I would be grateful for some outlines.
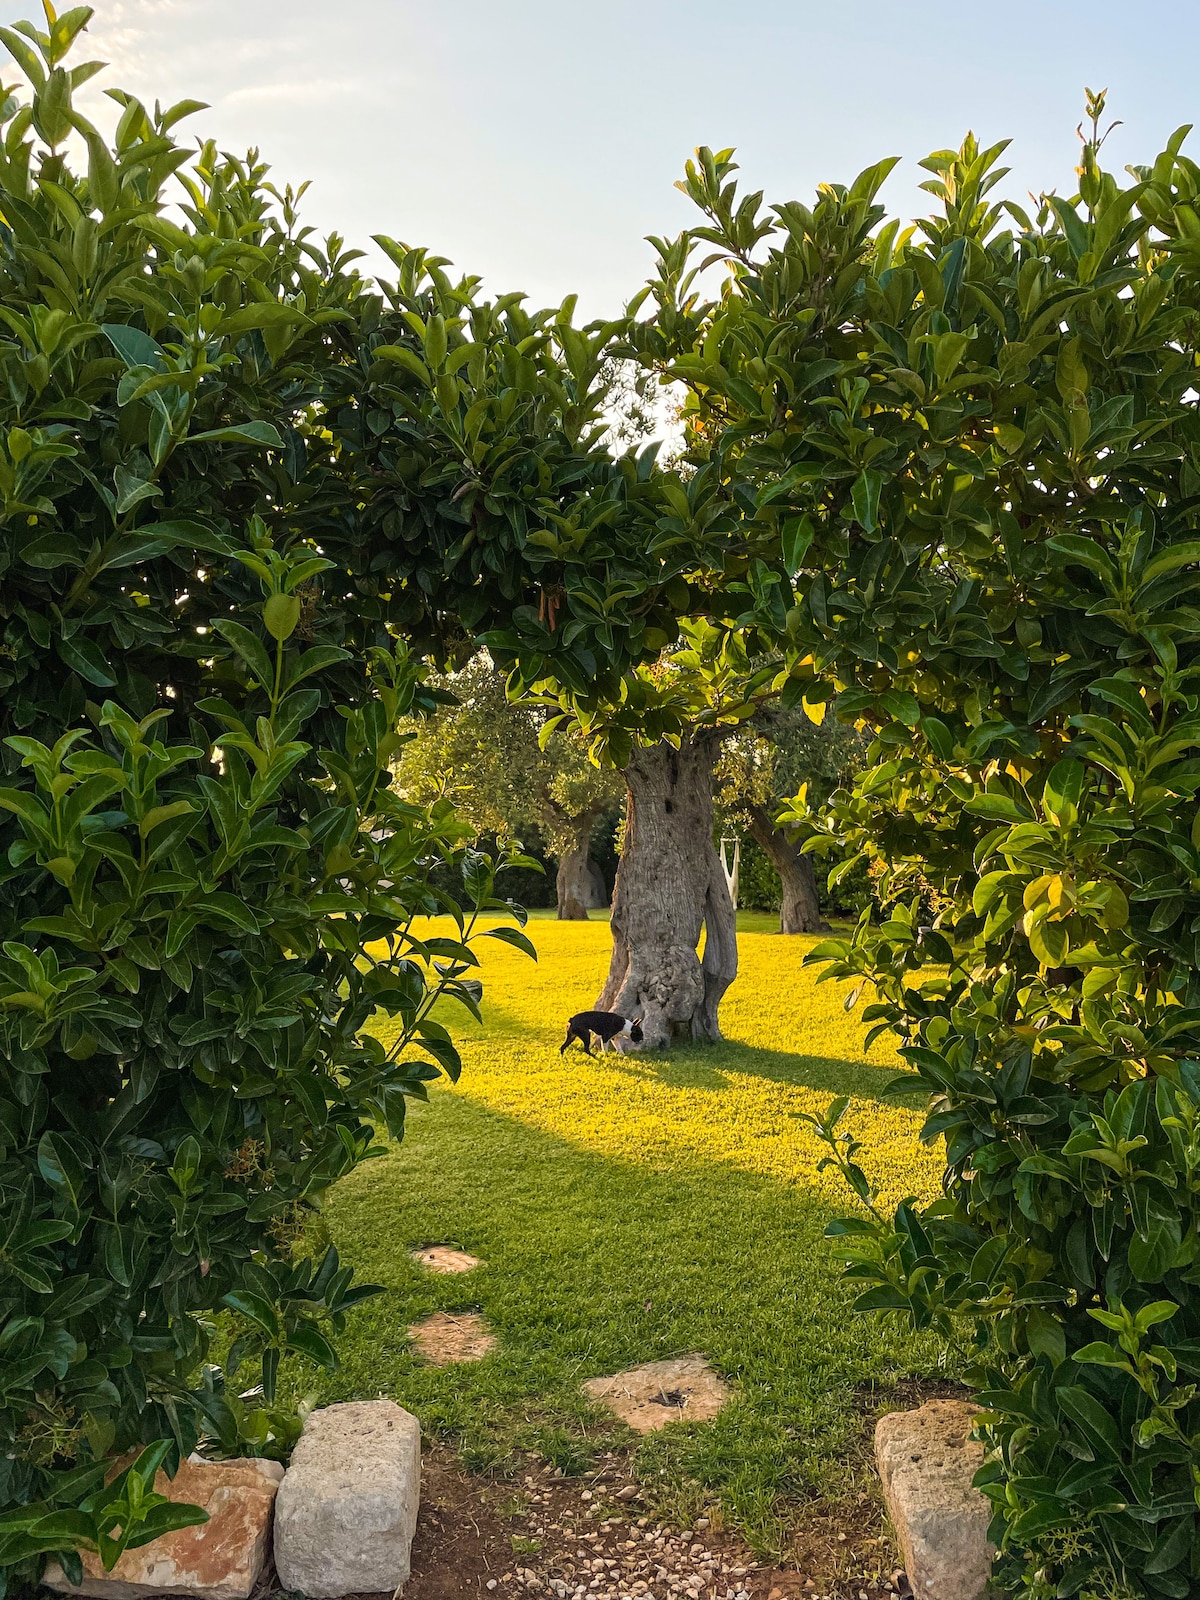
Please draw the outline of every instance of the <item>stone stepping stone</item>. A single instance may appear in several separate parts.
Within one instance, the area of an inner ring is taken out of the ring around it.
[[[454,1314],[438,1312],[409,1327],[408,1332],[423,1359],[435,1365],[447,1365],[481,1360],[496,1348],[497,1341],[481,1315],[473,1312]]]
[[[582,1386],[587,1395],[605,1406],[635,1431],[643,1434],[657,1431],[672,1422],[712,1420],[731,1397],[731,1391],[702,1354],[694,1353],[678,1358],[647,1363],[610,1376],[589,1379]]]
[[[444,1245],[433,1245],[412,1251],[413,1259],[419,1264],[433,1272],[441,1274],[456,1274],[465,1273],[485,1264],[482,1260],[464,1251]]]

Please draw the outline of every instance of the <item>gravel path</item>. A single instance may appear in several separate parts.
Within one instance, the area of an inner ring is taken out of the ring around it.
[[[708,1518],[698,1517],[689,1529],[673,1528],[638,1513],[638,1490],[633,1484],[593,1480],[593,1488],[559,1481],[552,1470],[524,1477],[523,1492],[514,1497],[509,1515],[514,1554],[512,1568],[487,1580],[484,1588],[498,1600],[521,1595],[557,1600],[786,1600],[802,1595],[805,1600],[881,1600],[908,1592],[899,1572],[859,1590],[841,1583],[832,1589],[802,1575],[758,1564],[739,1539],[712,1528]]]

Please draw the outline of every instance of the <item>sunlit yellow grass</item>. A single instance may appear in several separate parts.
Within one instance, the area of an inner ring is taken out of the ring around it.
[[[888,1206],[911,1194],[930,1199],[939,1189],[940,1153],[919,1144],[920,1115],[874,1097],[903,1065],[886,1039],[864,1053],[861,1011],[843,1008],[849,985],[817,982],[817,971],[802,964],[815,939],[762,932],[740,932],[740,972],[721,1009],[724,1044],[678,1047],[665,1055],[632,1053],[588,1059],[578,1044],[558,1055],[568,1015],[593,1005],[604,981],[611,945],[607,922],[569,923],[536,919],[528,927],[540,954],[537,965],[507,945],[485,938],[475,947],[483,963],[485,1027],[447,1017],[462,1042],[465,1069],[455,1093],[600,1154],[663,1168],[698,1162],[717,1163],[820,1190],[828,1204],[854,1206],[838,1174],[817,1171],[825,1148],[797,1114],[822,1112],[838,1092],[853,1096],[844,1123],[865,1144],[861,1160]]]

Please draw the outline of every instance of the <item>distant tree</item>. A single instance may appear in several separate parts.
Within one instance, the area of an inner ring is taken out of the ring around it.
[[[556,889],[558,917],[564,920],[586,919],[599,873],[589,855],[592,835],[600,816],[619,807],[624,793],[623,780],[613,769],[599,769],[589,761],[585,742],[569,733],[553,732],[541,747],[545,715],[537,707],[509,702],[503,676],[483,654],[456,673],[433,681],[452,703],[444,704],[434,718],[415,727],[416,737],[405,745],[397,761],[397,786],[405,797],[423,805],[442,795],[452,799],[461,818],[479,833],[512,839],[535,826],[558,861]]]
[[[859,731],[828,714],[817,726],[801,708],[785,709],[775,706],[761,712],[755,722],[726,740],[716,771],[719,809],[733,822],[741,825],[769,859],[780,879],[780,932],[790,934],[823,931],[828,926],[823,917],[812,856],[802,853],[804,834],[797,826],[781,825],[777,819],[785,801],[804,791],[810,805],[819,809],[835,789],[861,765],[867,743]]]

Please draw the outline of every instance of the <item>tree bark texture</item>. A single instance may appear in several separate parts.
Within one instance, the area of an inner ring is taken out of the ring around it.
[[[589,860],[588,869],[591,888],[590,896],[587,902],[588,909],[607,909],[610,904],[610,899],[602,870],[596,860]]]
[[[719,1002],[737,973],[736,919],[720,858],[713,842],[712,774],[720,735],[702,731],[676,749],[667,743],[639,748],[625,771],[628,793],[624,843],[612,906],[613,953],[607,982],[596,1006],[642,1020],[645,1048],[664,1047],[674,1039],[720,1040]],[[703,957],[697,953],[702,930],[706,933]]]
[[[785,934],[810,933],[828,931],[830,926],[821,915],[814,867],[810,856],[803,854],[784,832],[776,826],[766,808],[752,805],[749,810],[751,836],[767,854],[780,877],[782,888],[780,915],[780,931]]]
[[[589,848],[592,819],[588,819],[587,827],[575,839],[570,848],[559,852],[556,882],[557,908],[557,920],[588,920],[588,906],[593,896],[589,854]]]

